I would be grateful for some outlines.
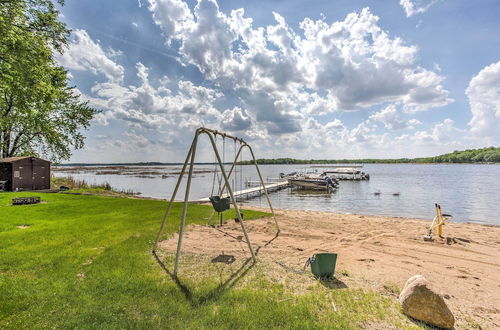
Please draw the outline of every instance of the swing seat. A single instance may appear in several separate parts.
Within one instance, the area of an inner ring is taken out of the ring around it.
[[[219,196],[212,196],[208,198],[212,204],[212,205],[216,212],[220,212],[219,213],[227,210],[230,208],[230,204],[231,202],[230,197],[222,198]]]

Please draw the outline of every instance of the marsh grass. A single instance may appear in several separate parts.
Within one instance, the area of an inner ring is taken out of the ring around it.
[[[11,197],[27,196],[31,193],[0,193],[0,328],[249,328],[294,328],[298,329],[323,328],[354,329],[375,324],[409,328],[418,327],[402,315],[395,301],[376,292],[350,288],[332,289],[304,275],[310,283],[306,292],[296,293],[292,281],[276,281],[268,275],[268,265],[263,262],[228,265],[210,263],[212,256],[186,255],[182,258],[182,271],[177,279],[170,276],[173,255],[162,255],[160,259],[166,268],[161,267],[150,250],[166,205],[164,201],[97,196],[57,194],[40,194],[44,203],[34,205],[10,206]],[[212,208],[202,205],[189,205],[187,222],[204,224]],[[178,203],[172,210],[172,221],[167,222],[165,238],[177,230],[182,207]],[[248,220],[267,214],[246,210],[245,215]],[[229,212],[224,212],[226,220],[235,216]],[[19,225],[30,226],[21,230]]]
[[[86,180],[82,179],[83,180],[76,179],[70,176],[60,177],[51,176],[51,186],[54,190],[63,186],[70,188],[69,192],[76,193],[99,194],[103,195],[116,196],[129,196],[141,194],[130,190],[122,190],[114,188],[107,182],[100,184],[89,184]]]

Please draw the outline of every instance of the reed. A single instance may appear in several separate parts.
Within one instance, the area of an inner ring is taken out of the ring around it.
[[[63,187],[68,187],[70,192],[89,193],[96,193],[94,194],[104,193],[108,195],[110,194],[127,195],[136,195],[141,194],[129,189],[121,189],[113,188],[107,181],[103,183],[98,184],[94,183],[89,183],[84,179],[76,179],[70,176],[59,177],[51,176],[51,188],[56,189]]]

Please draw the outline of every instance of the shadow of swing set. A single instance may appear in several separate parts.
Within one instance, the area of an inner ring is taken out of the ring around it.
[[[256,253],[248,236],[245,224],[237,202],[233,187],[230,182],[230,179],[236,166],[238,159],[245,147],[249,150],[254,164],[258,174],[260,182],[264,192],[276,226],[276,237],[280,234],[280,229],[265,185],[253,151],[250,145],[241,138],[230,135],[226,133],[204,127],[200,127],[196,131],[172,195],[158,232],[152,251],[155,257],[164,268],[163,264],[159,259],[156,253],[161,235],[168,219],[176,196],[186,170],[189,164],[188,173],[179,231],[173,274],[171,274],[173,278],[177,278],[179,263],[182,247],[182,243],[185,226],[185,222],[189,201],[189,196],[198,140],[201,135],[206,135],[209,139],[215,155],[216,160],[224,182],[222,186],[219,183],[219,194],[209,197],[215,211],[220,213],[230,208],[230,204],[232,204],[236,213],[249,250],[254,264],[256,261]],[[239,141],[239,147],[228,173],[227,174],[216,143],[217,136],[235,141],[235,146]],[[225,188],[230,196],[223,197],[222,194]]]

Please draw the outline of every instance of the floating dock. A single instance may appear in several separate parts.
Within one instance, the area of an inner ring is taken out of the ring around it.
[[[240,199],[244,198],[247,199],[264,194],[264,187],[261,185],[233,192],[235,198]],[[271,182],[265,183],[265,188],[267,191],[269,193],[283,189],[289,187],[288,181],[280,181],[278,182]],[[209,197],[207,197],[196,201],[199,202],[210,202]],[[230,196],[226,193],[221,196],[223,198]]]
[[[281,183],[285,183],[288,181],[282,178],[267,178],[265,183],[266,187],[268,184]],[[252,187],[261,186],[261,181],[256,180],[254,181],[246,179],[245,184],[248,187]]]

